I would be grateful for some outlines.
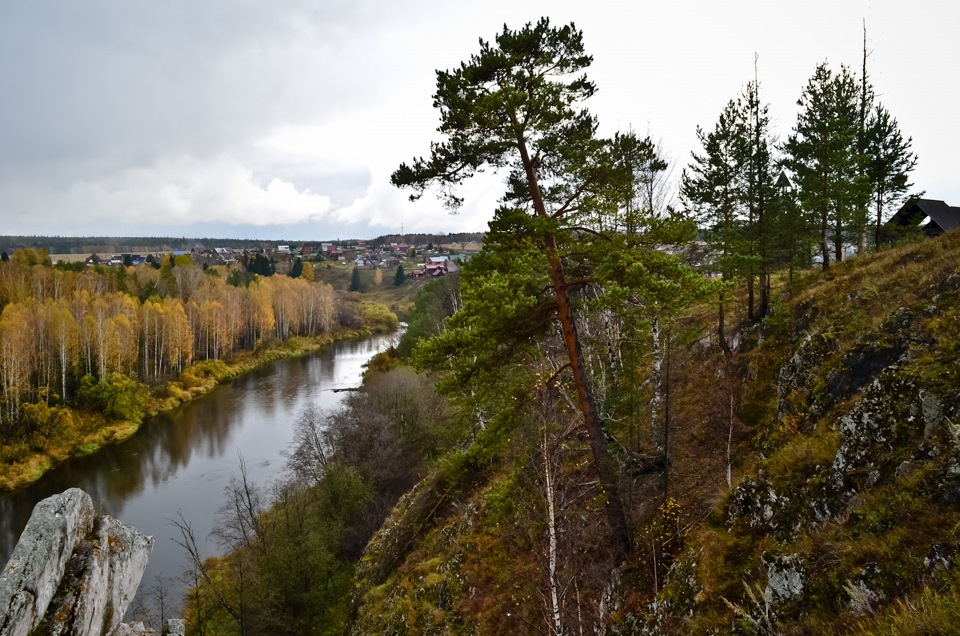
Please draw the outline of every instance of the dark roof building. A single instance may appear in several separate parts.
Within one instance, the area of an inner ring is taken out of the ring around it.
[[[888,243],[913,236],[920,236],[933,237],[960,227],[960,207],[952,207],[940,200],[913,198],[907,201],[883,226],[881,234],[882,242]]]

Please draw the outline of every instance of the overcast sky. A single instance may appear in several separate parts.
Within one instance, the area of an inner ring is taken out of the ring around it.
[[[429,195],[415,205],[388,183],[397,164],[426,153],[438,121],[431,102],[436,70],[453,67],[477,50],[477,40],[547,15],[555,25],[575,21],[595,62],[588,73],[600,89],[589,105],[605,134],[631,127],[660,141],[681,172],[696,144],[695,127],[711,128],[723,106],[753,77],[756,53],[763,100],[769,101],[775,130],[785,139],[796,119],[796,100],[819,62],[860,68],[864,18],[868,37],[868,70],[880,99],[896,117],[920,159],[912,181],[929,196],[960,206],[960,126],[958,122],[958,4],[933,0],[887,1],[724,2],[717,0],[660,2],[486,0],[480,3],[451,0],[0,0],[0,234],[127,235],[286,239],[363,238],[401,231],[446,232],[484,230],[502,186],[496,178],[471,184],[463,212],[452,217]]]

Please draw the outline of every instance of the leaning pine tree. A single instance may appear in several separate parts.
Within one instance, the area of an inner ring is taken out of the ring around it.
[[[416,199],[429,187],[436,187],[449,208],[457,208],[462,202],[453,189],[484,168],[506,169],[508,188],[485,245],[485,255],[477,259],[476,273],[486,268],[487,281],[477,281],[476,291],[463,293],[463,345],[468,345],[499,324],[501,338],[492,337],[488,340],[501,356],[513,353],[504,343],[508,338],[522,348],[521,335],[531,340],[545,324],[558,323],[566,359],[563,369],[570,372],[598,477],[605,496],[612,546],[618,563],[630,554],[631,542],[619,486],[597,402],[588,374],[574,304],[587,276],[567,256],[571,247],[604,225],[596,216],[614,212],[613,203],[633,180],[632,167],[617,159],[613,141],[596,137],[597,120],[580,104],[597,90],[583,73],[593,59],[583,51],[582,34],[572,25],[555,28],[543,19],[513,32],[505,27],[492,44],[481,40],[480,51],[454,70],[438,71],[434,103],[440,112],[442,141],[432,144],[430,156],[403,165],[391,176],[394,185],[414,188]],[[504,294],[514,294],[509,303],[502,299]]]

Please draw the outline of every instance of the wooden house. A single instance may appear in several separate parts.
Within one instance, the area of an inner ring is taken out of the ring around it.
[[[930,238],[960,227],[960,207],[952,207],[940,200],[913,198],[907,201],[881,228],[880,243],[891,243],[906,238],[924,236]]]

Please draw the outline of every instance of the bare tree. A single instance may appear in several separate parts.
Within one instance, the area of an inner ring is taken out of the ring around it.
[[[261,517],[266,508],[262,492],[250,481],[245,461],[242,454],[238,454],[239,461],[240,477],[232,476],[225,489],[225,499],[216,516],[218,522],[211,534],[215,537],[221,546],[233,551],[245,548],[254,548],[261,549],[266,541],[266,529],[262,522]]]
[[[179,510],[178,518],[167,520],[180,531],[181,538],[173,540],[186,551],[188,559],[187,569],[185,575],[192,592],[197,614],[197,631],[199,635],[204,633],[202,614],[204,608],[201,596],[201,586],[205,586],[213,596],[219,606],[240,625],[240,631],[244,634],[244,626],[243,615],[236,603],[228,599],[223,586],[215,580],[206,562],[201,556],[199,547],[192,526]]]
[[[332,442],[326,428],[327,414],[316,405],[310,404],[298,416],[295,425],[294,436],[291,444],[292,451],[283,453],[289,468],[298,478],[309,480],[313,483],[318,483],[324,474],[332,448]]]

